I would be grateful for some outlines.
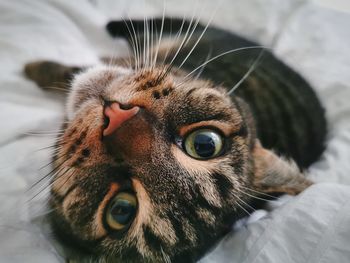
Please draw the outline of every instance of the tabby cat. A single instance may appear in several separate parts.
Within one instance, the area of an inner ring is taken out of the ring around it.
[[[257,207],[259,200],[278,193],[297,194],[312,184],[302,175],[302,170],[318,159],[324,148],[326,125],[323,108],[312,89],[302,77],[280,61],[269,51],[261,48],[257,44],[218,28],[204,26],[193,21],[164,18],[146,22],[137,20],[128,22],[113,21],[106,26],[111,35],[127,38],[134,51],[135,61],[125,66],[122,59],[108,60],[108,65],[98,65],[90,68],[65,66],[52,61],[40,61],[27,64],[25,68],[26,75],[43,87],[57,86],[69,90],[64,134],[58,138],[55,154],[53,158],[52,185],[49,204],[53,209],[49,216],[54,233],[65,249],[67,258],[74,262],[195,262],[211,249],[221,237],[230,230],[233,223]]]

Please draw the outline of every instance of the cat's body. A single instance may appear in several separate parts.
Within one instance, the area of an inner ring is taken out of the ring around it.
[[[190,262],[199,258],[227,232],[234,221],[251,211],[256,196],[265,193],[284,193],[297,194],[311,184],[300,172],[297,166],[279,157],[267,149],[272,149],[295,160],[300,168],[306,168],[322,154],[326,132],[324,112],[314,92],[302,78],[267,51],[262,54],[259,49],[243,50],[230,53],[207,64],[199,79],[186,75],[207,59],[232,49],[257,45],[233,34],[211,27],[180,69],[176,69],[194,46],[204,27],[199,25],[192,39],[180,51],[176,59],[172,60],[182,39],[173,42],[175,47],[168,52],[165,47],[145,49],[147,53],[143,56],[140,50],[135,50],[137,58],[133,67],[112,66],[108,67],[99,66],[79,74],[72,83],[67,108],[68,125],[64,127],[66,132],[59,140],[54,160],[55,168],[50,204],[54,209],[51,216],[53,228],[60,239],[75,252],[69,257],[85,260],[145,262],[163,261]],[[30,64],[26,68],[26,74],[42,86],[47,86],[57,81],[66,81],[80,69],[47,62]],[[120,21],[107,25],[111,33],[125,37],[133,25],[142,32],[143,21],[135,21],[126,26]],[[153,25],[158,30],[163,27],[164,35],[180,28],[186,30],[190,23],[174,23],[175,27],[169,26],[170,19],[160,20]],[[122,217],[112,211],[121,201],[128,202],[127,207],[133,214],[128,213],[128,222],[124,225],[119,224]],[[238,83],[254,64],[258,56],[259,60],[251,73],[230,96],[226,92]],[[157,63],[152,59],[156,54],[150,50],[159,51]],[[140,42],[146,43],[141,32]]]

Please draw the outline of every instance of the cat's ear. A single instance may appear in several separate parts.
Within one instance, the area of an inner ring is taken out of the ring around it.
[[[74,75],[78,73],[84,69],[84,67],[71,66],[67,66],[53,61],[34,61],[36,62],[27,63],[24,67],[24,72],[27,78],[31,79],[33,81],[39,86],[45,89],[52,89],[65,92],[69,90],[70,85],[70,81],[73,79]]]
[[[262,147],[259,141],[257,140],[254,147],[253,151],[254,165],[254,188],[260,192],[267,193],[286,193],[291,195],[295,195],[299,193],[311,185],[312,183],[310,180],[306,179],[304,174],[301,173],[297,165],[292,161],[278,156],[273,152]]]

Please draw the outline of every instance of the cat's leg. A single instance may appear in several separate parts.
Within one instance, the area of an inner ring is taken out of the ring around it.
[[[69,86],[70,82],[73,78],[74,75],[81,71],[85,69],[85,67],[73,66],[69,66],[61,64],[56,62],[50,61],[37,61],[26,64],[24,68],[24,72],[27,77],[37,83],[41,87],[45,89],[51,88],[66,91],[64,90],[69,90]]]

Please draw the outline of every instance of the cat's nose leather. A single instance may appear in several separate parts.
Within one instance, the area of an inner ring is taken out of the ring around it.
[[[113,102],[105,107],[104,110],[104,114],[106,118],[108,118],[109,121],[106,128],[103,131],[103,136],[107,136],[111,134],[115,131],[125,122],[130,119],[138,113],[139,109],[140,108],[136,106],[126,109],[122,109],[120,104],[116,102]]]

